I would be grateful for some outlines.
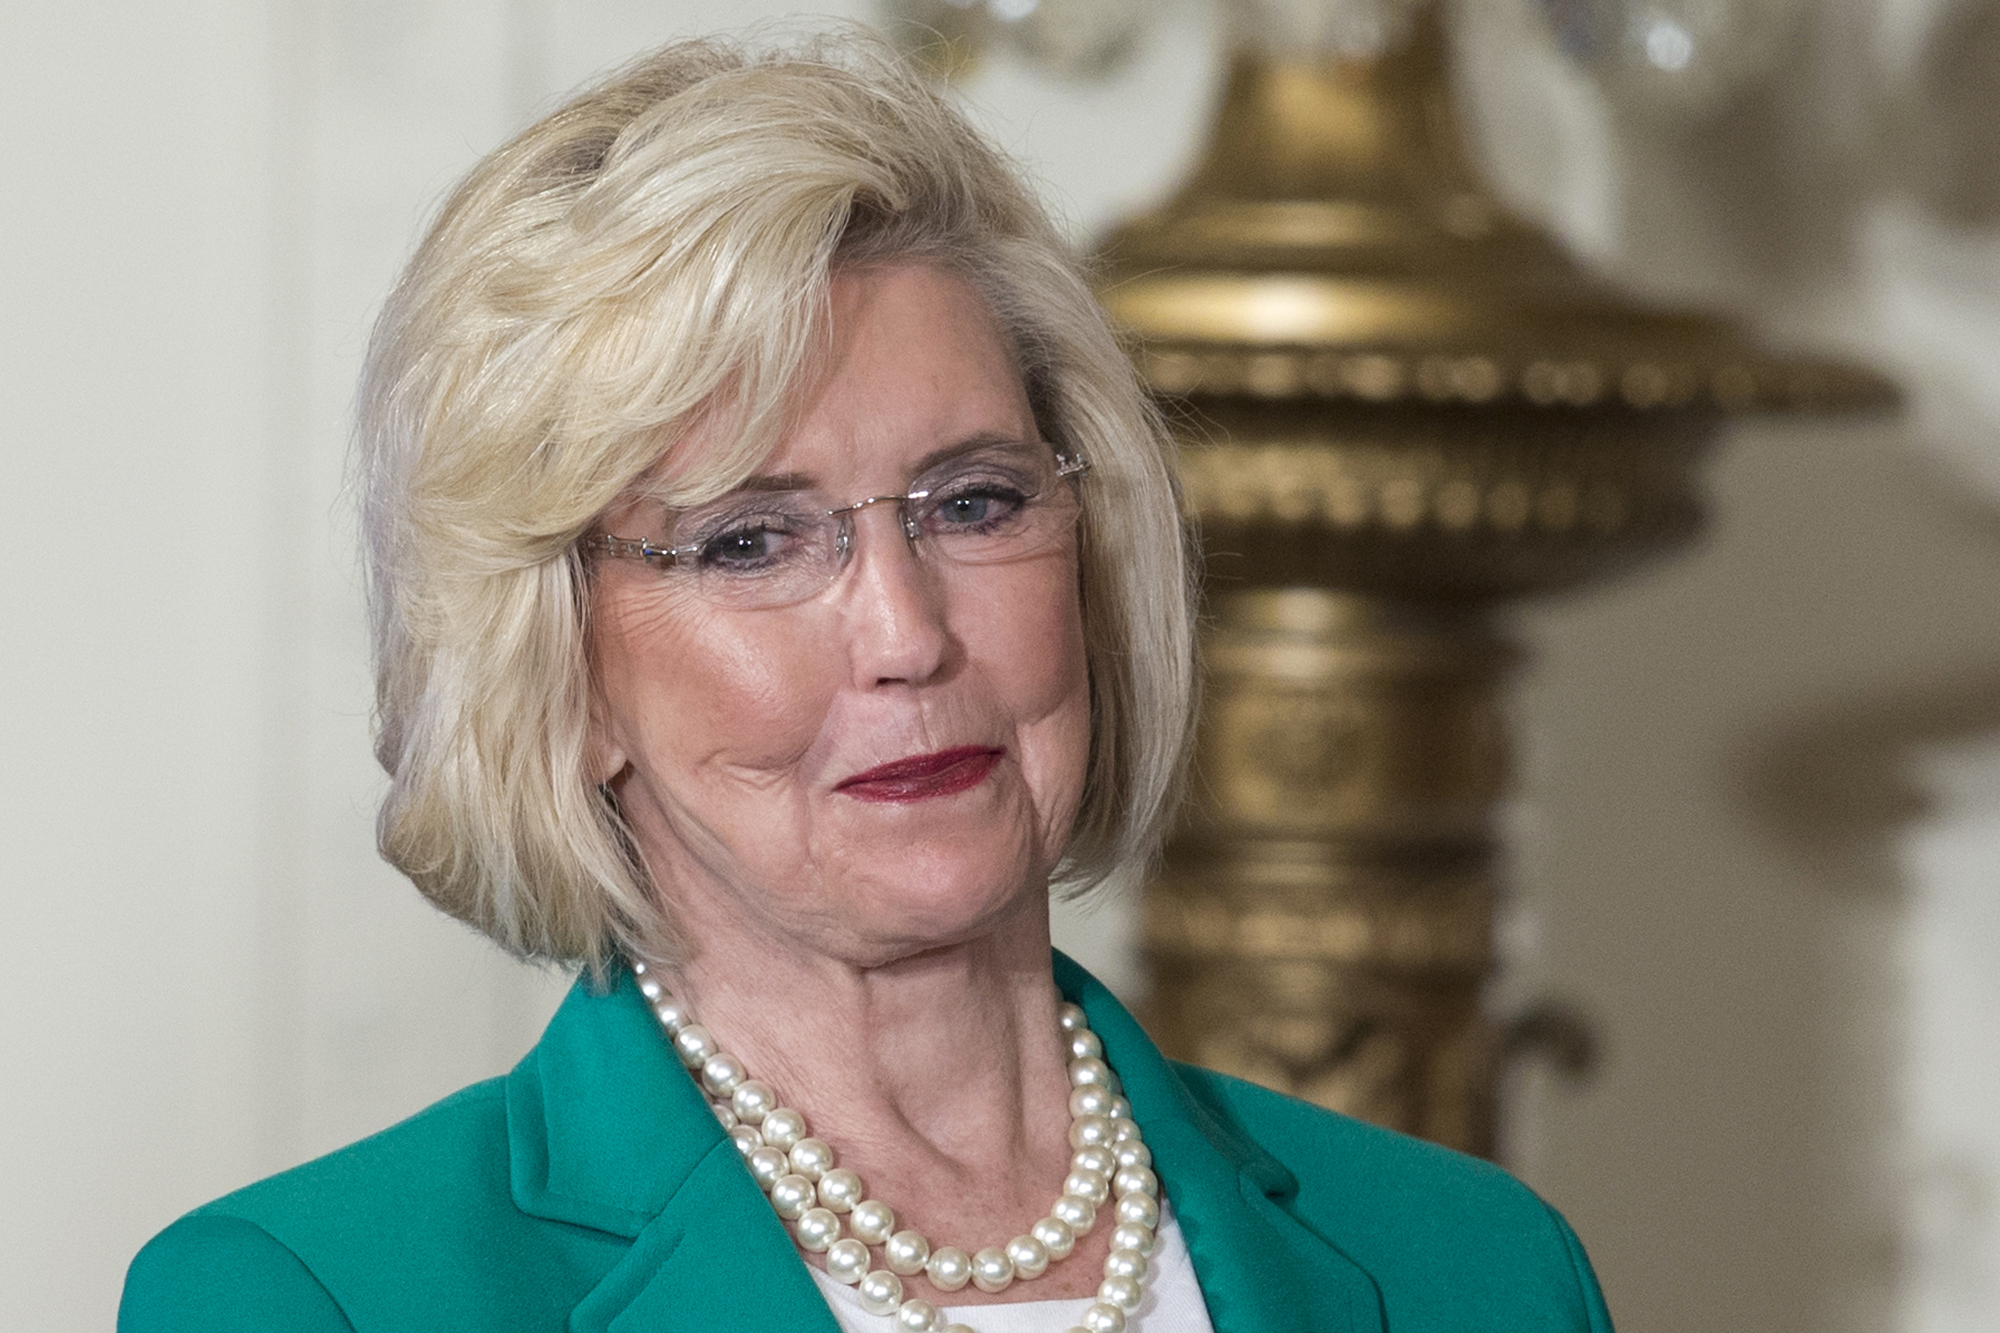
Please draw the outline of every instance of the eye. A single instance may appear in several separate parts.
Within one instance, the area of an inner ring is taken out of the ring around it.
[[[981,476],[974,478],[956,478],[933,490],[927,505],[926,526],[941,535],[950,535],[956,532],[984,532],[1011,522],[1020,516],[1030,497],[1030,492],[1011,480],[993,476]]]
[[[699,544],[696,558],[702,568],[726,570],[753,567],[767,562],[783,553],[789,534],[762,523],[734,528],[708,537]]]
[[[698,571],[725,574],[763,574],[794,562],[812,545],[818,516],[810,507],[781,501],[730,505],[714,511],[698,511],[684,516],[675,528],[675,547],[691,555]]]

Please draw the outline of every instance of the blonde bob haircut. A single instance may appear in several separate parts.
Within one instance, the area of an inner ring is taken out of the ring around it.
[[[1010,342],[1045,440],[1091,460],[1078,541],[1093,727],[1085,792],[1054,888],[1074,896],[1155,852],[1171,810],[1191,729],[1193,666],[1188,568],[1165,434],[1071,255],[1021,179],[948,103],[869,37],[846,32],[778,50],[707,40],[670,44],[591,87],[484,159],[449,197],[386,304],[372,336],[359,402],[358,456],[377,686],[377,756],[392,778],[379,818],[380,850],[435,904],[520,956],[605,968],[618,954],[671,957],[680,941],[615,805],[590,776],[589,564],[578,543],[613,504],[644,493],[672,508],[701,502],[741,484],[773,451],[827,341],[829,275],[853,266],[916,261],[948,268],[985,296]]]

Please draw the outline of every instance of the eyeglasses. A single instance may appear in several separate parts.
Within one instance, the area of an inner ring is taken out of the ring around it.
[[[741,491],[671,517],[666,543],[602,534],[586,539],[584,549],[592,555],[643,560],[711,602],[746,609],[776,608],[801,602],[828,588],[852,555],[855,514],[879,504],[896,504],[903,533],[917,555],[970,566],[1015,561],[1050,550],[1065,541],[1082,509],[1077,488],[1091,466],[1082,456],[1050,453],[1044,446],[1003,446],[952,457],[921,475],[907,494],[868,497],[836,506],[823,493],[809,490]]]

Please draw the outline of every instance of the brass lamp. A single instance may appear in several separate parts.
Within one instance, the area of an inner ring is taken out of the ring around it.
[[[1154,979],[1151,1023],[1171,1052],[1466,1151],[1492,1153],[1495,1088],[1506,1034],[1480,1007],[1494,958],[1495,812],[1509,769],[1500,691],[1517,654],[1491,621],[1500,601],[1609,577],[1677,547],[1699,526],[1696,468],[1729,413],[1879,407],[1894,398],[1884,381],[1858,368],[1772,357],[1718,318],[1643,307],[1584,272],[1545,234],[1509,216],[1477,178],[1455,128],[1439,14],[1423,6],[1406,41],[1376,57],[1294,56],[1239,46],[1205,156],[1180,194],[1107,238],[1100,296],[1131,337],[1140,371],[1182,427],[1181,477],[1207,558],[1206,693],[1191,811],[1145,901],[1145,941]]]

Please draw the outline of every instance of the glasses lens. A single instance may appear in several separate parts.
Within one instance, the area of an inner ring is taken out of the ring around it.
[[[1080,508],[1074,489],[1057,474],[1054,460],[1040,451],[976,456],[952,462],[920,479],[914,490],[926,493],[913,504],[913,518],[920,536],[946,558],[965,563],[988,563],[1028,557],[1061,543],[1075,522]]]
[[[742,494],[680,515],[673,525],[671,542],[678,555],[674,568],[687,572],[699,594],[714,601],[743,606],[774,606],[805,599],[823,587],[837,569],[837,525],[822,497],[806,491],[764,494]]]

